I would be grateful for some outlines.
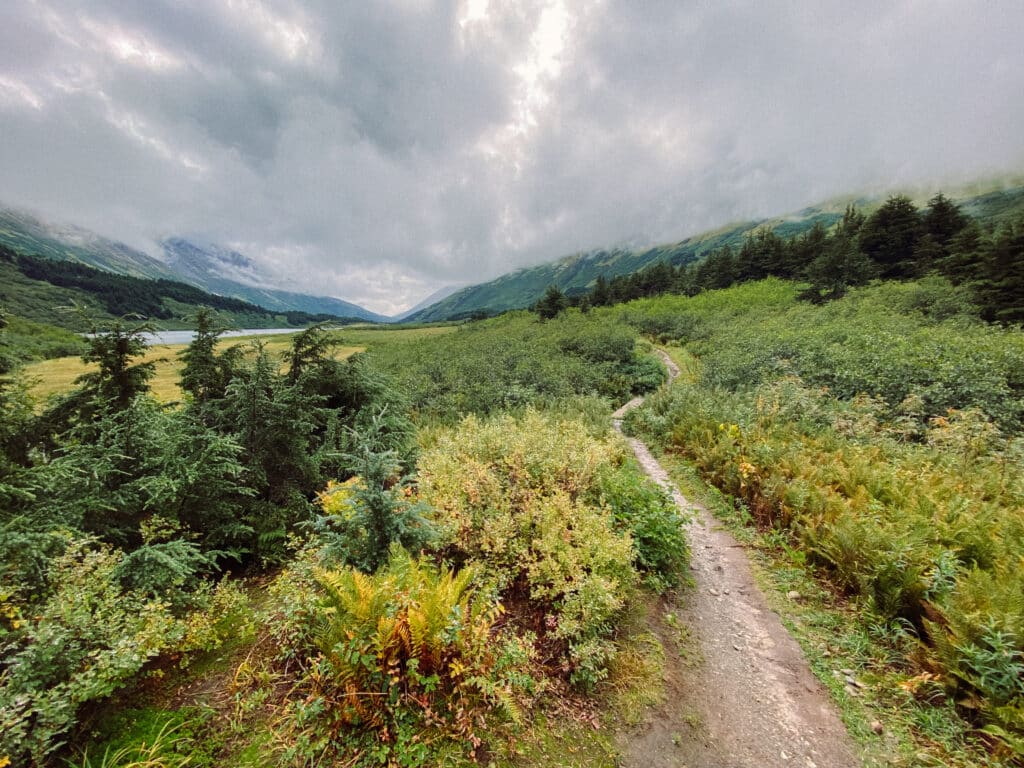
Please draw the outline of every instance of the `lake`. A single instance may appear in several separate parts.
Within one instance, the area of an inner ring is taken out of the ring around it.
[[[188,344],[195,338],[195,331],[189,330],[176,330],[143,334],[150,345],[169,344]],[[228,331],[222,334],[220,338],[226,338],[257,335],[271,335],[295,333],[303,329],[289,328],[273,328],[271,329],[245,329]]]

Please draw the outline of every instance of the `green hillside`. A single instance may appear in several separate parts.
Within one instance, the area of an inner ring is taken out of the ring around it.
[[[208,293],[229,297],[278,313],[298,312],[356,318],[372,322],[387,322],[387,318],[355,304],[332,297],[310,295],[249,284],[218,273],[224,257],[243,261],[251,268],[255,267],[245,256],[212,246],[201,247],[181,238],[172,238],[162,243],[169,260],[165,263],[125,244],[101,236],[84,228],[45,221],[23,211],[0,208],[0,245],[19,253],[84,265],[115,274],[154,280],[162,279],[190,284]]]
[[[413,321],[438,321],[493,314],[532,306],[550,285],[554,285],[570,296],[589,291],[598,275],[609,279],[638,272],[656,263],[663,262],[676,266],[696,261],[725,246],[740,247],[746,238],[761,229],[767,228],[784,240],[810,230],[818,222],[829,229],[840,219],[847,205],[855,205],[861,212],[870,213],[884,202],[885,196],[859,197],[850,196],[830,200],[784,216],[732,224],[676,242],[641,250],[612,249],[572,255],[554,262],[517,270],[485,283],[467,287],[409,317]],[[966,214],[985,224],[1000,225],[1012,221],[1024,211],[1024,186],[1018,178],[995,190],[992,184],[980,184],[953,190],[948,194]],[[934,190],[909,192],[909,197],[921,205],[934,194]]]
[[[89,330],[90,324],[122,317],[132,317],[156,322],[163,329],[193,328],[195,313],[204,305],[216,311],[220,322],[229,326],[255,328],[302,326],[325,319],[342,320],[346,318],[295,312],[275,312],[235,299],[209,294],[193,286],[165,279],[151,280],[104,272],[82,264],[27,256],[0,245],[0,307],[15,316],[78,331]]]
[[[161,262],[122,243],[109,240],[86,230],[74,227],[55,228],[28,214],[10,209],[0,209],[0,245],[18,252],[32,254],[46,258],[79,263],[102,270],[139,278],[160,279],[181,279]]]
[[[518,270],[485,283],[464,288],[445,299],[410,316],[407,320],[426,322],[448,319],[459,319],[479,313],[492,314],[530,306],[540,297],[548,286],[554,284],[569,294],[585,292],[599,275],[609,277],[631,274],[661,260],[680,265],[692,261],[721,246],[741,243],[745,234],[757,226],[757,222],[746,222],[670,244],[661,245],[640,251],[622,249],[602,250],[568,256],[555,262]]]

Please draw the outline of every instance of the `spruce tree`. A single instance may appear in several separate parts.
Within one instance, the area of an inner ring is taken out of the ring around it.
[[[925,212],[922,219],[925,233],[930,236],[945,255],[952,239],[967,226],[969,220],[961,211],[958,206],[947,198],[941,192],[928,201],[928,208]]]
[[[196,336],[179,357],[184,363],[180,376],[180,383],[182,390],[191,394],[195,402],[201,405],[223,396],[227,381],[221,362],[217,358],[215,350],[219,337],[224,333],[225,329],[216,325],[213,310],[203,307],[196,314]]]
[[[984,251],[986,243],[984,234],[976,222],[970,221],[967,226],[955,235],[948,244],[948,252],[936,265],[939,271],[950,279],[954,284],[971,283],[981,278],[984,267]]]
[[[556,285],[552,284],[548,288],[544,296],[535,304],[535,310],[542,320],[547,320],[552,319],[562,312],[569,305],[563,293]]]
[[[907,196],[897,195],[889,198],[876,212],[866,219],[859,233],[860,248],[879,266],[881,278],[906,278],[915,276],[920,272],[914,258],[914,249],[922,233],[922,225],[917,209]]]
[[[812,286],[801,294],[801,298],[808,299],[815,303],[841,298],[851,286],[863,285],[876,275],[876,267],[857,247],[855,240],[843,231],[830,238],[822,253],[806,269],[805,274]]]
[[[1006,323],[1024,323],[1024,223],[1005,227],[993,238],[985,249],[980,278],[975,284],[976,299],[986,319]]]
[[[109,330],[99,331],[95,330],[89,341],[89,349],[81,356],[84,362],[98,364],[99,371],[81,375],[75,382],[81,385],[81,389],[103,407],[119,411],[127,409],[136,397],[149,391],[149,381],[154,373],[155,364],[151,362],[132,362],[144,355],[147,347],[146,334],[156,330],[148,323],[127,327],[120,321],[115,321]]]
[[[599,306],[606,306],[611,304],[611,299],[608,282],[603,275],[599,275],[596,280],[591,295],[591,304],[596,307]]]

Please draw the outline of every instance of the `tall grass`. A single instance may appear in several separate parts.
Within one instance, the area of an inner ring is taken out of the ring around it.
[[[419,416],[451,421],[469,413],[483,415],[504,410],[557,404],[579,396],[596,396],[620,403],[635,393],[653,390],[665,377],[660,364],[637,349],[634,331],[613,318],[571,311],[544,323],[531,313],[512,313],[496,319],[462,325],[454,333],[404,340],[371,349],[368,354],[372,362],[390,374],[409,397]]]
[[[1024,734],[1024,689],[1019,682],[1024,662],[1024,447],[1024,336],[1019,329],[999,329],[968,320],[955,311],[957,296],[936,283],[873,286],[823,308],[796,304],[787,285],[769,281],[691,299],[672,298],[640,303],[624,310],[633,322],[670,328],[673,314],[692,315],[691,336],[680,339],[703,362],[699,376],[654,397],[628,422],[631,428],[690,459],[706,479],[744,504],[758,526],[786,529],[835,583],[885,621],[898,622],[925,642],[918,663],[940,676],[963,713],[1019,749]]]

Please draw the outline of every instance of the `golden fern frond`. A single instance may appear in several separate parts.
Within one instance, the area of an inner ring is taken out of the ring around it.
[[[424,664],[429,662],[430,666],[433,666],[433,658],[437,655],[434,651],[434,643],[428,614],[422,610],[410,610],[408,617],[408,623],[410,639],[409,656],[421,660],[421,670],[424,669]]]

